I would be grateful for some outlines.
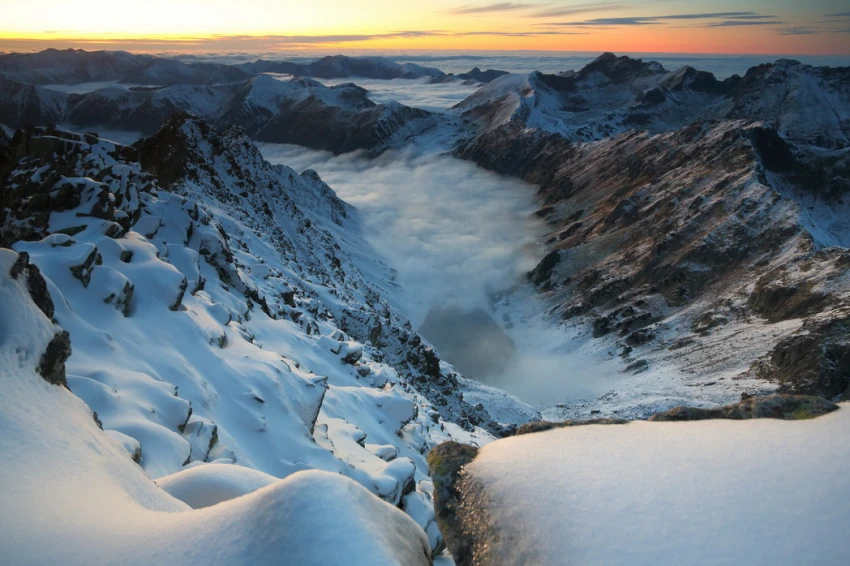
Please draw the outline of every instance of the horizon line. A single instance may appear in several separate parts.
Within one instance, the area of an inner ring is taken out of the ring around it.
[[[850,58],[850,53],[776,52],[735,52],[713,51],[664,51],[581,49],[486,49],[464,48],[408,48],[370,47],[338,47],[322,46],[308,47],[305,43],[289,48],[279,48],[275,50],[248,50],[244,51],[211,49],[193,52],[176,49],[148,49],[108,48],[109,43],[120,45],[124,42],[102,42],[97,41],[84,47],[59,47],[51,46],[21,50],[0,48],[0,54],[32,54],[50,50],[63,51],[73,50],[86,52],[121,51],[129,53],[175,55],[215,54],[228,55],[268,55],[274,53],[283,54],[301,52],[325,52],[329,54],[345,55],[345,51],[370,51],[403,54],[407,52],[420,53],[424,52],[453,53],[578,53],[599,54],[610,53],[627,55],[631,54],[644,55],[698,55],[735,57],[733,56],[820,57],[829,57]],[[24,38],[14,38],[15,41],[25,41],[48,42],[53,41]],[[5,42],[0,36],[0,47]]]

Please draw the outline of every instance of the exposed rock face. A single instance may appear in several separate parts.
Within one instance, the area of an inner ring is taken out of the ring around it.
[[[474,460],[479,449],[452,441],[433,448],[428,456],[429,472],[434,482],[434,503],[437,520],[453,559],[458,566],[466,566],[477,564],[481,553],[487,549],[482,547],[479,529],[486,521],[486,517],[470,517],[463,513],[463,504],[475,496],[470,492],[473,488],[464,481],[463,468]]]
[[[71,353],[70,335],[67,331],[57,328],[56,332],[47,345],[40,359],[37,371],[45,380],[54,385],[67,386],[65,370],[65,364]],[[46,283],[37,266],[30,263],[29,255],[25,252],[18,254],[16,261],[12,265],[8,274],[13,280],[21,278],[25,280],[27,289],[34,303],[50,320],[54,316],[54,305],[48,291]]]
[[[837,318],[814,317],[806,321],[800,332],[781,341],[765,359],[755,366],[756,374],[765,379],[779,382],[779,391],[800,394],[816,394],[831,398],[845,394],[850,388],[850,316],[846,315]]]
[[[105,173],[100,181],[72,181],[80,152],[87,146],[85,136],[53,127],[19,130],[5,151],[6,167],[0,159],[0,183],[5,189],[0,195],[0,246],[10,247],[14,241],[39,239],[47,235],[51,214],[84,207],[79,211],[77,224],[60,230],[69,236],[86,228],[86,217],[109,220],[114,222],[110,235],[115,236],[125,231],[140,214],[138,196],[135,187],[124,183]],[[27,171],[27,165],[51,159],[51,169],[34,174]],[[87,274],[96,259],[95,253],[80,268],[78,278],[85,282]],[[114,150],[117,156],[134,157],[136,153],[130,148],[121,147]],[[111,196],[107,186],[115,183],[118,197]],[[68,245],[65,241],[56,245]]]
[[[704,409],[705,408],[678,407],[666,412],[655,415],[648,420],[656,422],[687,421],[714,419],[745,420],[750,419],[767,418],[787,420],[804,420],[823,415],[838,409],[838,405],[821,397],[811,396],[781,395],[749,397],[736,404],[723,407]]]
[[[594,425],[612,425],[627,424],[629,421],[621,419],[601,418],[602,419],[579,420],[572,420],[560,422],[536,421],[520,426],[517,430],[516,435],[530,434],[550,430],[557,428],[566,428],[575,426]]]
[[[53,319],[54,313],[54,304],[49,294],[46,283],[37,266],[29,262],[29,255],[25,252],[21,252],[12,267],[9,274],[12,279],[25,278],[27,287],[33,301],[36,305],[49,319]]]
[[[46,381],[55,385],[67,386],[65,367],[65,363],[71,354],[70,334],[63,330],[55,335],[48,344],[39,364],[38,371]]]

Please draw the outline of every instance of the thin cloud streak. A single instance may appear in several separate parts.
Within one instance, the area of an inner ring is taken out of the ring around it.
[[[533,13],[526,15],[526,17],[537,18],[542,18],[568,16],[573,16],[585,13],[590,13],[610,11],[615,11],[624,7],[623,3],[615,2],[606,2],[604,3],[591,3],[574,5],[570,7],[556,8],[551,8],[537,11]]]
[[[787,28],[781,28],[774,30],[780,35],[786,36],[799,35],[809,35],[817,33],[819,30],[809,28],[801,27],[789,27]]]
[[[448,11],[450,13],[458,15],[470,15],[496,13],[524,10],[537,7],[540,5],[520,3],[495,3],[490,5],[478,6],[464,5]]]
[[[539,30],[506,31],[488,30],[464,31],[430,30],[409,30],[375,34],[297,35],[229,35],[219,34],[203,37],[154,38],[146,37],[113,39],[105,38],[10,38],[0,40],[5,48],[29,49],[53,46],[67,47],[71,45],[94,46],[114,46],[134,48],[173,46],[177,48],[184,47],[205,47],[211,49],[241,49],[246,50],[266,49],[270,50],[355,43],[386,39],[401,39],[439,37],[469,37],[480,36],[503,37],[525,37],[585,35],[587,32]]]
[[[732,20],[728,21],[716,22],[705,24],[699,27],[713,28],[730,27],[750,26],[781,25],[786,22],[774,21],[748,21]]]
[[[752,12],[717,12],[715,13],[675,14],[659,16],[641,16],[598,18],[580,21],[568,22],[553,22],[539,25],[550,26],[575,27],[588,26],[592,27],[607,26],[639,26],[658,25],[670,21],[723,19],[723,21],[699,25],[693,27],[724,27],[716,24],[723,24],[729,21],[742,22],[734,25],[743,25],[747,22],[753,22],[753,25],[763,25],[767,24],[780,25],[784,23],[776,20],[776,16],[759,14]]]

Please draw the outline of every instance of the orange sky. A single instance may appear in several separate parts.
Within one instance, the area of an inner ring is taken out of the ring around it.
[[[460,2],[449,0],[405,4],[396,0],[349,1],[341,0],[241,0],[135,0],[31,0],[27,2],[3,1],[0,29],[0,50],[28,51],[48,47],[118,48],[136,51],[228,51],[261,52],[304,49],[469,50],[545,50],[704,53],[850,54],[850,11],[845,0],[736,0],[694,1],[673,0],[619,1],[564,0],[512,2]]]

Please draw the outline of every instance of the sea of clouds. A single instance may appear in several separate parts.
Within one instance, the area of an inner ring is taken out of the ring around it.
[[[429,85],[428,78],[414,79],[400,79],[386,80],[357,78],[355,79],[324,79],[320,81],[329,86],[353,82],[368,91],[368,98],[377,103],[385,103],[393,101],[409,106],[435,112],[443,111],[457,104],[472,94],[480,88],[480,84],[467,85],[462,81],[454,81]]]
[[[344,54],[352,56],[380,56],[401,63],[414,63],[424,66],[435,67],[447,73],[464,73],[474,68],[503,70],[514,73],[526,73],[537,70],[546,73],[555,73],[582,68],[601,54],[596,52],[544,51],[419,51],[395,52],[368,50],[345,50]],[[686,65],[714,73],[721,80],[734,74],[743,75],[751,67],[785,58],[795,59],[807,64],[818,66],[850,66],[850,56],[830,55],[747,55],[618,52],[617,55],[625,55],[661,63],[667,70],[675,70]],[[339,54],[331,51],[279,51],[268,53],[212,53],[175,56],[184,60],[218,62],[235,64],[259,59],[292,61],[305,63],[316,60],[324,56]]]
[[[605,351],[546,316],[549,307],[527,283],[526,273],[538,263],[544,252],[539,242],[547,227],[532,213],[538,206],[534,199],[537,187],[483,170],[476,165],[417,147],[387,152],[372,160],[360,152],[337,156],[292,145],[260,144],[265,159],[299,170],[315,169],[340,197],[357,207],[364,234],[373,247],[397,273],[402,295],[393,302],[402,304],[415,327],[439,349],[444,358],[458,367],[466,376],[507,390],[528,402],[543,407],[579,399],[594,399],[613,388],[610,377],[619,371]]]
[[[433,306],[455,305],[468,309],[488,307],[491,295],[516,285],[537,263],[544,252],[537,242],[546,227],[533,215],[535,187],[518,180],[500,176],[450,156],[411,148],[389,151],[371,159],[358,152],[338,156],[297,146],[261,143],[260,148],[267,161],[288,165],[297,171],[313,169],[344,199],[358,209],[366,238],[396,272],[404,295],[399,301],[407,306],[407,314],[417,328]]]

